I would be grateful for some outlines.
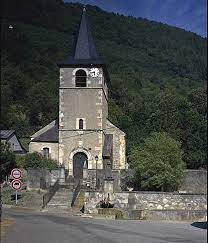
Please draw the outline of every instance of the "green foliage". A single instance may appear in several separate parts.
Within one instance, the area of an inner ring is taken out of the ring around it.
[[[172,191],[177,190],[180,184],[180,181],[183,175],[183,171],[185,167],[185,165],[182,159],[182,153],[180,147],[180,143],[173,139],[166,133],[153,133],[147,138],[145,140],[143,145],[139,147],[135,147],[130,154],[130,159],[134,166],[136,170],[136,179],[140,186],[142,190],[153,190]]]
[[[15,159],[17,167],[19,168],[23,168],[24,166],[25,160],[25,156],[23,155],[24,156],[20,155],[15,155]]]
[[[28,153],[25,157],[23,164],[23,166],[25,169],[32,168],[42,168],[51,170],[59,168],[58,167],[57,161],[50,159],[48,159],[43,156],[39,153],[35,152],[36,153]]]
[[[29,151],[29,146],[30,138],[27,138],[23,137],[19,139],[21,144],[26,151]]]
[[[103,61],[107,64],[111,79],[109,83],[109,119],[117,126],[127,133],[127,153],[135,146],[141,145],[152,132],[167,132],[172,137],[181,142],[184,153],[183,158],[189,168],[197,169],[206,166],[207,143],[206,116],[207,41],[203,38],[193,33],[177,28],[145,19],[129,17],[103,11],[97,7],[87,5],[87,11],[91,24],[92,30],[98,53]],[[19,137],[28,137],[36,131],[58,117],[58,92],[59,72],[56,62],[66,57],[71,49],[79,24],[82,8],[81,4],[73,3],[65,3],[60,0],[35,0],[31,2],[27,0],[21,0],[21,4],[16,0],[6,0],[4,4],[4,15],[2,21],[2,67],[1,100],[2,105],[1,114],[1,129],[14,129]],[[8,28],[11,24],[13,29]]]
[[[15,157],[14,153],[10,150],[10,145],[6,143],[5,144],[1,143],[0,158],[1,163],[0,170],[1,171],[0,178],[0,182],[2,182],[5,178],[7,176],[10,174],[11,170],[15,168],[16,166]]]

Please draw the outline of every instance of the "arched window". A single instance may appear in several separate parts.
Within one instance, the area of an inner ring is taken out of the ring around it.
[[[45,158],[49,158],[49,148],[45,147],[44,149],[43,147],[43,155]]]
[[[79,129],[83,129],[83,119],[79,119]]]
[[[75,75],[76,75],[76,80],[75,78],[76,83],[76,87],[86,87],[86,82],[87,76],[85,71],[81,69],[77,71]]]

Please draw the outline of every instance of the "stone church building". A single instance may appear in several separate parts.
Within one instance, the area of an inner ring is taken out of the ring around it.
[[[109,79],[107,68],[97,55],[95,45],[92,37],[89,23],[87,17],[85,8],[84,7],[78,33],[72,52],[72,55],[57,64],[60,71],[59,100],[59,118],[46,126],[31,136],[31,140],[29,146],[29,152],[37,152],[41,153],[45,156],[57,160],[59,164],[65,167],[68,177],[76,179],[86,179],[89,183],[93,183],[98,176],[102,185],[102,179],[110,176],[105,174],[105,169],[111,167],[111,177],[119,177],[120,171],[125,168],[126,163],[125,148],[125,133],[108,120],[108,91],[107,82]]]

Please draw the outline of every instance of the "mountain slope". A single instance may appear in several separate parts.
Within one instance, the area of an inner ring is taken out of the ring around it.
[[[207,45],[206,40],[193,33],[163,24],[139,18],[128,17],[103,11],[97,7],[87,6],[87,11],[91,23],[93,35],[99,55],[107,65],[111,78],[109,85],[110,98],[109,103],[109,115],[111,120],[127,133],[128,151],[134,146],[141,143],[153,131],[165,131],[181,142],[185,160],[190,168],[197,168],[205,164],[206,156],[206,143],[205,139],[206,129],[205,123],[206,111],[206,77],[207,73],[206,54]],[[75,36],[78,29],[82,8],[79,4],[64,3],[60,0],[36,0],[32,2],[21,0],[21,6],[17,0],[6,0],[4,4],[4,13],[2,27],[2,42],[3,46],[2,57],[2,127],[16,130],[21,137],[28,136],[57,117],[58,105],[58,69],[55,63],[69,54]]]

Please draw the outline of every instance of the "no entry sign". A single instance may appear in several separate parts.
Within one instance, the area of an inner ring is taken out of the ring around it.
[[[16,179],[12,181],[11,184],[12,188],[16,190],[20,190],[22,185],[22,182],[18,179]]]
[[[20,169],[16,168],[12,170],[11,173],[12,178],[16,179],[20,179],[22,175],[22,173]]]

